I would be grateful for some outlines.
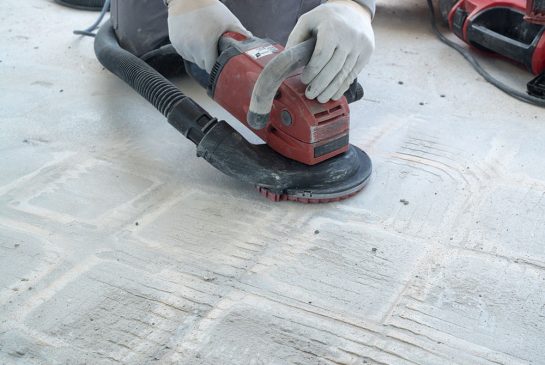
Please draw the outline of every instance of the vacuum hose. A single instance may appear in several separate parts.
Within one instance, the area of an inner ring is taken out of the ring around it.
[[[218,120],[213,118],[202,108],[191,99],[187,97],[174,85],[145,62],[122,48],[119,44],[110,21],[109,21],[100,28],[94,44],[96,56],[103,66],[123,80],[148,101],[168,119],[169,123],[182,133],[197,145],[206,133]]]

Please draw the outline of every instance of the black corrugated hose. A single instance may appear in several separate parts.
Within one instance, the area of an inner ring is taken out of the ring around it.
[[[211,116],[201,107],[190,98],[185,96],[179,89],[144,61],[122,48],[119,43],[109,19],[99,30],[94,42],[95,54],[102,65],[124,81],[148,101],[168,119],[169,123],[197,145],[208,130],[216,124],[217,120]]]
[[[146,63],[120,47],[112,27],[107,22],[99,31],[100,36],[95,39],[95,52],[100,62],[109,70],[131,86],[141,95],[145,98],[164,115],[167,116],[176,103],[185,98],[185,95],[174,85]]]

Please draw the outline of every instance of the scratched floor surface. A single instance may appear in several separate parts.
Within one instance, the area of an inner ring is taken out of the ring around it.
[[[363,75],[367,98],[353,107],[352,142],[370,152],[375,163],[372,181],[363,193],[346,202],[317,206],[268,203],[250,188],[224,176],[195,156],[194,148],[149,105],[95,62],[91,40],[74,37],[69,31],[90,23],[96,14],[62,8],[47,0],[3,0],[0,5],[0,310],[0,364],[355,364],[545,364],[545,115],[542,110],[519,103],[489,86],[468,67],[461,57],[438,42],[430,33],[424,1],[381,1],[376,21],[377,53]],[[217,115],[228,119],[194,84],[184,78],[179,85]],[[509,82],[521,84],[528,74],[495,60],[487,66],[510,73]]]

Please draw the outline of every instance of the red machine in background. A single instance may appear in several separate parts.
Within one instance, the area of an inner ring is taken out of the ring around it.
[[[481,50],[495,53],[522,65],[529,71],[538,76],[528,84],[528,91],[530,95],[545,98],[545,0],[440,0],[442,9],[449,8],[447,19],[451,30],[460,38],[469,44]]]

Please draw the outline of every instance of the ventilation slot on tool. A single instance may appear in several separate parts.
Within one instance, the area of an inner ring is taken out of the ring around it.
[[[334,107],[334,108],[314,114],[314,116],[317,121],[317,125],[325,124],[332,121],[333,120],[337,119],[340,115],[344,114],[342,111],[343,108],[342,105],[338,105]],[[338,112],[341,111],[341,113]]]
[[[330,122],[338,119],[338,116],[334,115],[333,115],[329,117],[329,118],[318,121],[317,125],[321,125],[326,124]]]
[[[217,80],[216,80],[219,75],[222,65],[220,62],[216,62],[214,65],[210,74],[208,89],[210,90],[213,89],[215,84],[216,84]]]
[[[321,118],[326,116],[330,113],[329,112],[328,110],[314,114],[315,118],[317,119],[321,119]]]

